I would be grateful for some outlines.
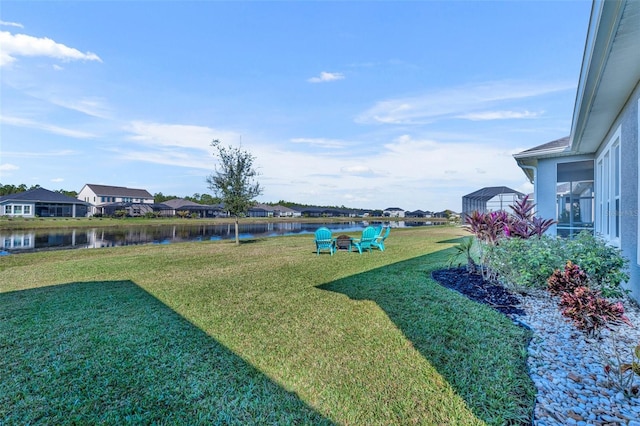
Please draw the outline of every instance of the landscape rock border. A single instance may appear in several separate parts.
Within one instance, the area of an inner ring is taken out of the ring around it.
[[[603,370],[603,356],[612,356],[614,348],[608,331],[603,332],[603,344],[588,338],[561,315],[558,305],[559,299],[542,290],[515,295],[502,286],[484,283],[479,275],[469,274],[464,267],[434,271],[431,276],[440,284],[457,291],[475,301],[489,305],[506,315],[518,325],[523,325],[532,330],[533,335],[528,347],[528,363],[529,374],[537,389],[537,395],[532,424],[536,426],[592,425],[605,426],[640,426],[640,398],[626,396],[612,386]],[[631,349],[640,343],[640,308],[630,300],[623,300],[626,315],[635,327],[621,326],[615,340],[616,348],[630,360]]]

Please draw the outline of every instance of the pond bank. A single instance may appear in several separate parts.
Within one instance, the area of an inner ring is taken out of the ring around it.
[[[204,219],[168,218],[126,218],[122,219],[89,217],[87,218],[35,218],[31,219],[19,218],[0,218],[0,230],[18,230],[41,229],[73,228],[119,227],[147,225],[151,226],[160,225],[222,225],[235,223],[235,218],[208,218]],[[240,218],[239,224],[266,223],[294,223],[298,222],[313,223],[340,223],[365,220],[372,223],[409,221],[414,222],[430,222],[446,224],[449,220],[442,218],[401,218],[381,217],[353,218],[337,217],[315,218],[298,217],[294,218],[288,217],[269,217],[265,218]]]

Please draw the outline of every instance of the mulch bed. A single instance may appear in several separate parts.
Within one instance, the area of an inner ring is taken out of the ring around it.
[[[481,275],[468,273],[465,267],[460,267],[433,271],[432,276],[439,284],[447,288],[457,291],[472,300],[492,307],[505,315],[525,315],[524,311],[518,307],[520,300],[517,296],[502,286],[483,280]]]

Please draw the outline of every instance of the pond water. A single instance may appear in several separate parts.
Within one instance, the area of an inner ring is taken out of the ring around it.
[[[154,225],[99,228],[85,228],[56,230],[0,231],[0,254],[13,254],[47,250],[55,250],[85,248],[95,248],[147,244],[167,244],[181,242],[231,239],[235,238],[234,224],[215,225],[179,224],[181,225]],[[325,226],[332,230],[334,234],[360,232],[368,225],[387,225],[394,227],[430,226],[432,222],[411,222],[407,221],[379,222],[351,221],[352,222],[330,223],[279,222],[265,223],[239,224],[239,239],[249,239],[299,234],[313,234],[318,227]]]

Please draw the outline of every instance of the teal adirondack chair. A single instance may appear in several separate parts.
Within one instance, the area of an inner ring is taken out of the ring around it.
[[[363,250],[368,250],[370,253],[372,248],[372,243],[375,239],[376,235],[376,231],[374,227],[368,226],[363,230],[362,235],[360,239],[354,239],[352,242],[352,246],[358,249],[358,250],[361,255]]]
[[[315,232],[315,238],[316,252],[318,256],[321,250],[328,250],[332,256],[336,250],[335,240],[332,236],[332,231],[325,227],[320,227]]]
[[[385,247],[384,242],[389,235],[390,231],[390,227],[388,225],[385,230],[384,228],[375,238],[372,243],[371,242],[372,247],[377,248],[381,251],[385,251]]]

